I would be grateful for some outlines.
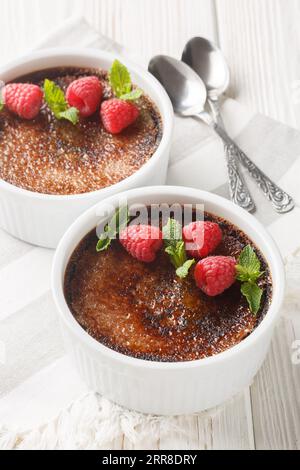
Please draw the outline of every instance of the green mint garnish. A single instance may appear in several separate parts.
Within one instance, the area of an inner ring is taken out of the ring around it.
[[[255,316],[260,308],[260,304],[263,291],[262,290],[256,283],[252,282],[244,282],[241,286],[241,290],[242,294],[246,297],[251,311]]]
[[[238,263],[236,267],[236,279],[242,282],[241,289],[242,294],[246,297],[251,311],[255,316],[259,310],[263,290],[258,286],[257,281],[263,273],[261,270],[261,264],[255,252],[251,246],[247,245],[242,251],[239,257]]]
[[[73,125],[77,124],[79,117],[79,111],[74,107],[69,107],[62,89],[52,81],[48,79],[45,79],[43,88],[45,100],[49,107],[52,112],[57,119],[64,119],[69,120]]]
[[[68,120],[74,125],[76,125],[78,121],[78,109],[74,107],[70,107],[65,111],[61,111],[59,114],[59,118]]]
[[[116,97],[127,101],[134,101],[138,99],[142,94],[142,90],[138,89],[132,89],[132,84],[130,74],[128,70],[125,65],[124,65],[116,59],[113,63],[109,72],[109,82]]]
[[[181,241],[182,241],[182,232],[181,225],[174,219],[169,218],[167,223],[162,229],[163,236],[164,242],[167,247],[169,246],[176,247],[177,243]]]
[[[181,278],[185,278],[188,274],[190,267],[195,263],[195,259],[190,259],[186,261],[185,261],[183,265],[176,269],[176,275]]]
[[[237,272],[237,279],[241,281],[255,281],[261,276],[260,267],[260,262],[252,247],[248,244],[242,251],[239,257],[239,261],[237,267],[236,266]]]
[[[115,213],[104,229],[104,231],[101,235],[97,243],[96,247],[96,251],[99,252],[107,250],[111,243],[112,239],[116,238],[116,236],[122,229],[126,227],[130,219],[129,217],[128,206],[123,206],[117,209]]]
[[[165,246],[165,251],[169,256],[171,262],[175,268],[177,276],[181,278],[185,278],[188,274],[190,267],[194,264],[195,260],[193,259],[188,260],[187,258],[184,241],[182,240],[181,229],[181,225],[174,219],[169,218],[168,223],[162,228],[164,242]]]
[[[0,88],[0,110],[1,112],[4,108],[4,103],[2,95],[2,91]]]
[[[137,88],[138,89],[134,89],[130,92],[120,96],[120,99],[127,101],[135,101],[142,96],[143,92],[141,89]]]

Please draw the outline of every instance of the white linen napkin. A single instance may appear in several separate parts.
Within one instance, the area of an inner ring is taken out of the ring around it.
[[[131,441],[141,440],[147,434],[167,433],[177,422],[172,418],[161,418],[143,415],[125,410],[88,391],[69,363],[63,349],[49,282],[52,251],[33,247],[11,237],[0,230],[0,283],[1,287],[0,308],[0,449],[19,448],[103,448],[123,433]],[[299,311],[300,299],[297,282],[300,276],[300,209],[300,186],[298,182],[300,171],[300,132],[264,116],[251,113],[233,100],[227,98],[222,107],[222,113],[228,132],[248,155],[273,179],[294,197],[297,207],[286,215],[277,215],[252,181],[245,175],[258,209],[256,215],[262,223],[266,225],[277,242],[284,257],[289,256],[288,276],[290,289],[288,293],[285,314],[289,315]],[[227,174],[222,142],[205,125],[188,118],[176,118],[167,183],[201,188],[228,197]],[[114,42],[98,33],[82,18],[74,18],[66,22],[37,44],[36,48],[67,46],[91,47],[115,51],[134,60],[139,60]],[[206,419],[208,413],[200,413],[201,419]],[[209,413],[217,413],[218,409]]]

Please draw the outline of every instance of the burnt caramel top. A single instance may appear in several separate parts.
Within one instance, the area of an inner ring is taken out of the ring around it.
[[[136,122],[117,135],[110,134],[103,128],[98,111],[90,118],[82,118],[76,126],[65,120],[56,120],[45,104],[36,119],[29,121],[20,118],[5,110],[0,113],[0,178],[16,186],[38,193],[63,195],[83,193],[100,189],[121,181],[135,172],[150,159],[157,148],[161,139],[162,127],[160,116],[156,107],[149,97],[143,95],[137,102],[140,114]],[[107,73],[98,69],[66,68],[39,71],[13,81],[18,82],[28,82],[42,86],[45,78],[51,79],[65,90],[72,81],[83,76],[92,75],[98,76],[103,86],[104,100],[113,96],[107,78]]]
[[[264,316],[270,303],[272,287],[269,271],[264,259],[248,237],[234,226],[224,220],[205,213],[205,219],[218,222],[223,232],[223,240],[213,254],[218,255],[229,255],[237,258],[245,245],[252,245],[260,259],[264,273],[258,283],[264,290],[260,310],[256,317],[250,312],[246,299],[240,293],[240,283],[236,282],[222,294],[215,297],[209,297],[196,286],[193,276],[193,268],[186,279],[178,278],[167,254],[160,250],[155,261],[149,264],[140,262],[129,255],[117,240],[113,241],[111,247],[105,252],[97,253],[95,247],[98,239],[95,230],[86,235],[72,255],[67,267],[65,277],[65,298],[72,313],[81,326],[94,338],[110,348],[127,355],[148,360],[163,361],[190,361],[217,354],[235,345],[251,333]]]

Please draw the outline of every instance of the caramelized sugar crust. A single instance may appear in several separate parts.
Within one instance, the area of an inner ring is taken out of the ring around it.
[[[142,96],[137,103],[141,113],[136,122],[118,135],[112,135],[103,128],[98,111],[90,118],[82,118],[76,126],[65,120],[57,120],[45,105],[35,120],[29,121],[23,120],[5,110],[0,113],[0,178],[16,186],[38,193],[63,195],[84,193],[100,189],[121,181],[134,173],[149,160],[158,147],[162,133],[162,125],[159,113],[153,102],[146,96]],[[72,81],[83,76],[92,75],[98,76],[103,86],[105,99],[113,97],[107,78],[107,73],[98,69],[68,68],[42,70],[17,79],[14,82],[30,82],[42,86],[45,78],[51,79],[65,90]]]
[[[196,287],[193,277],[193,271],[184,281],[178,278],[166,254],[161,250],[153,263],[148,264],[140,262],[129,255],[116,239],[106,252],[96,253],[97,235],[93,229],[81,242],[74,252],[68,264],[65,277],[65,297],[71,311],[78,322],[95,339],[112,349],[136,358],[159,361],[188,361],[206,357],[222,352],[238,343],[251,333],[264,316],[270,303],[272,286],[268,267],[258,250],[254,247],[261,260],[264,273],[260,280],[260,284],[264,289],[261,308],[256,318],[250,312],[246,301],[240,292],[240,286],[237,282],[220,296],[209,297]],[[206,214],[206,220],[213,220],[219,223],[223,232],[223,241],[214,254],[233,256],[237,257],[245,245],[253,243],[244,234],[235,227],[222,219]]]

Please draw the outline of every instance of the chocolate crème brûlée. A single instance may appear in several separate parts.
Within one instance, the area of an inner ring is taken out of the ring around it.
[[[246,234],[227,221],[208,213],[204,213],[204,221],[195,221],[182,229],[182,240],[165,239],[164,230],[161,222],[155,227],[135,224],[132,220],[127,227],[120,232],[118,238],[105,243],[100,239],[100,250],[96,251],[98,239],[95,229],[85,236],[71,255],[65,272],[64,289],[66,301],[75,319],[91,336],[104,345],[126,355],[146,360],[171,362],[196,360],[220,353],[237,344],[249,335],[261,321],[269,308],[272,292],[272,280],[265,259]],[[191,240],[195,242],[192,246],[188,244]]]
[[[74,124],[60,114],[52,112],[62,107],[59,100],[50,108],[44,100],[37,115],[30,119],[22,117],[22,112],[26,113],[26,108],[19,110],[20,104],[13,102],[12,89],[7,92],[7,104],[0,113],[0,178],[11,184],[24,189],[39,193],[57,195],[67,195],[85,193],[101,189],[117,183],[133,174],[150,159],[160,143],[162,132],[162,121],[157,107],[147,95],[138,93],[123,102],[133,112],[134,116],[124,118],[133,121],[121,131],[111,131],[100,116],[100,104],[117,97],[113,91],[107,71],[89,68],[67,67],[39,71],[20,77],[6,85],[19,84],[33,84],[43,90],[46,79],[52,81],[68,98],[67,89],[75,81],[89,77],[97,77],[101,87],[101,101],[95,111],[89,116],[79,113],[78,123]],[[94,101],[93,90],[78,87],[80,96],[69,94],[79,109],[83,102],[80,92],[85,98],[88,93],[87,102]],[[130,92],[128,82],[123,89]],[[57,99],[56,94],[48,101]],[[114,109],[116,113],[120,114],[119,109]]]

